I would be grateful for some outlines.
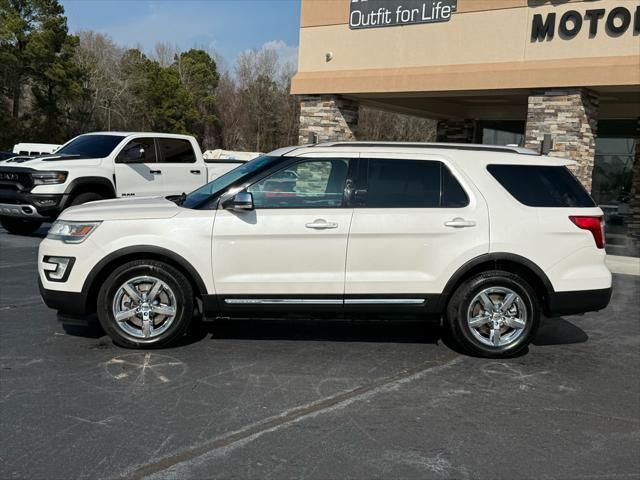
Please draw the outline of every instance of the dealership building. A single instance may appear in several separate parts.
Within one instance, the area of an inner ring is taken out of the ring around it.
[[[437,141],[520,145],[539,150],[546,136],[550,141],[550,154],[575,160],[574,172],[607,214],[609,253],[640,257],[640,0],[302,0],[299,67],[292,83],[292,93],[301,97],[300,141],[305,144],[312,133],[320,142],[358,138],[359,105],[438,120]]]

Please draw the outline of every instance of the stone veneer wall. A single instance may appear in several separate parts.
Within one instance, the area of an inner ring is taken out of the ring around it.
[[[442,120],[438,122],[436,140],[437,142],[460,143],[474,143],[474,139],[475,121],[472,119],[466,119],[462,120]]]
[[[594,92],[583,88],[572,89],[552,89],[535,92],[529,96],[526,130],[525,135],[525,146],[532,149],[539,150],[545,134],[551,134],[553,141],[553,147],[549,155],[571,159],[578,163],[571,170],[590,193],[592,185],[592,179],[595,157],[595,143],[597,131],[598,97]]]
[[[309,136],[311,132],[317,134],[318,142],[349,140],[356,140],[359,112],[359,103],[336,95],[308,95],[300,97],[300,111],[299,144],[309,143]]]

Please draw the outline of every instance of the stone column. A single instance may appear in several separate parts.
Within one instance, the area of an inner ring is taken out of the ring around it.
[[[582,88],[569,88],[567,89],[551,89],[533,92],[528,98],[528,110],[525,137],[525,146],[532,149],[539,150],[545,134],[552,134],[553,146],[549,155],[571,159],[577,162],[576,166],[572,167],[572,171],[590,193],[592,185],[592,179],[595,157],[595,143],[597,131],[598,98],[595,92]]]
[[[300,97],[300,111],[299,144],[309,143],[309,137],[311,133],[315,133],[319,142],[350,140],[356,140],[359,112],[359,103],[336,95],[306,95]]]
[[[438,122],[437,129],[437,142],[458,143],[474,143],[475,125],[475,121],[472,119],[466,119],[462,120],[442,120]]]

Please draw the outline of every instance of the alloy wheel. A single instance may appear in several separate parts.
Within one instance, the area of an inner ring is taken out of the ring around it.
[[[136,338],[149,339],[157,337],[167,331],[176,318],[177,304],[175,295],[171,288],[163,281],[152,276],[138,276],[123,283],[117,290],[113,301],[112,312],[117,326],[126,333]]]
[[[504,347],[514,343],[522,336],[527,325],[527,311],[524,301],[516,292],[508,288],[495,286],[487,288],[478,293],[471,302],[467,314],[467,323],[473,336],[483,344],[495,348]]]

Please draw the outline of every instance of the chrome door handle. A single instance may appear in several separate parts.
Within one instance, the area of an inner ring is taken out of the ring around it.
[[[199,170],[190,170],[190,173],[193,174],[199,175],[202,172]]]
[[[307,228],[320,230],[329,229],[333,229],[338,228],[338,223],[332,222],[328,222],[323,219],[318,219],[314,221],[315,222],[305,224],[306,229]]]
[[[455,228],[465,228],[472,227],[476,226],[476,222],[471,220],[466,220],[462,218],[458,217],[456,217],[450,221],[444,222],[444,225],[448,227]]]

